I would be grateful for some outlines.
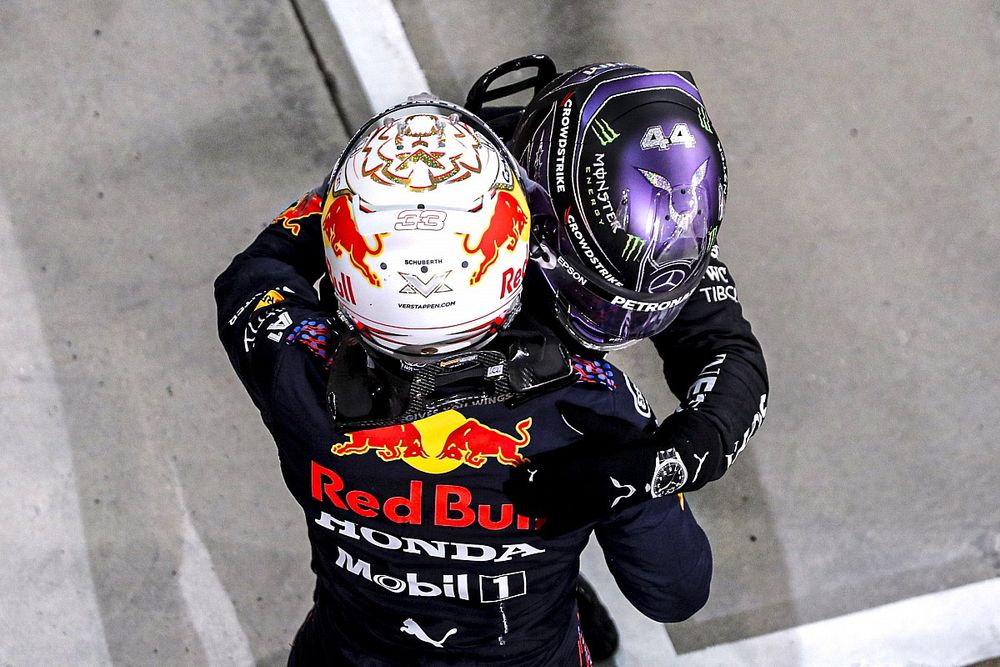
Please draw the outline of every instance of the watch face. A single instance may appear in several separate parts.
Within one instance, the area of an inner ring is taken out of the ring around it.
[[[657,452],[657,459],[650,488],[650,494],[653,498],[674,494],[684,485],[688,477],[687,471],[677,451],[673,448]]]

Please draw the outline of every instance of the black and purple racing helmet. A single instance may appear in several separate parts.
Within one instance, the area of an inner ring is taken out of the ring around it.
[[[634,65],[609,63],[585,66],[557,77],[530,102],[514,133],[513,150],[531,177],[551,194],[556,219],[537,219],[533,227],[533,257],[554,294],[556,317],[577,341],[590,348],[613,350],[663,331],[669,326],[698,285],[705,271],[723,214],[727,185],[724,151],[689,72],[652,72]]]

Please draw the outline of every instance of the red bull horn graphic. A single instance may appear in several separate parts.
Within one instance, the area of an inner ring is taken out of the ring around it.
[[[293,236],[298,236],[301,229],[301,223],[297,222],[313,215],[318,215],[322,214],[322,198],[318,195],[314,193],[308,193],[290,206],[273,220],[271,224],[276,224],[280,223],[284,228],[289,230]]]
[[[366,261],[369,256],[374,257],[380,255],[384,247],[381,234],[374,234],[374,247],[369,247],[365,239],[359,231],[351,207],[351,195],[345,192],[333,196],[324,213],[322,223],[324,242],[338,258],[344,253],[348,254],[352,266],[374,287],[381,287],[381,281],[368,265]]]
[[[527,232],[529,219],[517,196],[509,192],[500,190],[497,195],[496,204],[489,225],[474,248],[469,246],[470,236],[466,235],[463,245],[466,252],[470,254],[481,253],[483,257],[478,268],[470,279],[470,284],[477,284],[487,271],[496,261],[503,246],[509,251],[513,251],[518,243]]]
[[[504,465],[518,465],[526,461],[519,451],[530,443],[531,418],[522,419],[515,426],[516,435],[512,435],[485,425],[453,409],[410,423],[351,432],[345,441],[334,444],[331,449],[333,454],[341,456],[374,452],[384,461],[400,460],[423,472],[435,474],[447,473],[463,464],[480,469],[490,458]]]

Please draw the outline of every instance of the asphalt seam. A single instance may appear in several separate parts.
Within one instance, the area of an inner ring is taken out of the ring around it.
[[[334,26],[346,56],[355,75],[359,89],[367,103],[367,116],[394,106],[410,95],[430,91],[427,79],[415,55],[401,20],[391,0],[368,0],[363,7],[348,0],[320,0]]]
[[[299,0],[289,0],[290,5],[303,34],[308,48],[313,58],[322,79],[330,100],[340,120],[342,126],[350,132],[351,123],[349,117],[340,99],[337,84],[326,65],[325,61],[300,7]]]

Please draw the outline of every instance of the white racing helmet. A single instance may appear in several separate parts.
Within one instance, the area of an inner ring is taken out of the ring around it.
[[[427,96],[418,96],[386,111],[367,122],[349,142],[331,176],[323,211],[322,226],[328,275],[337,294],[339,313],[372,348],[414,362],[484,344],[511,321],[520,308],[521,285],[528,257],[530,214],[513,157],[485,123],[461,107]]]

